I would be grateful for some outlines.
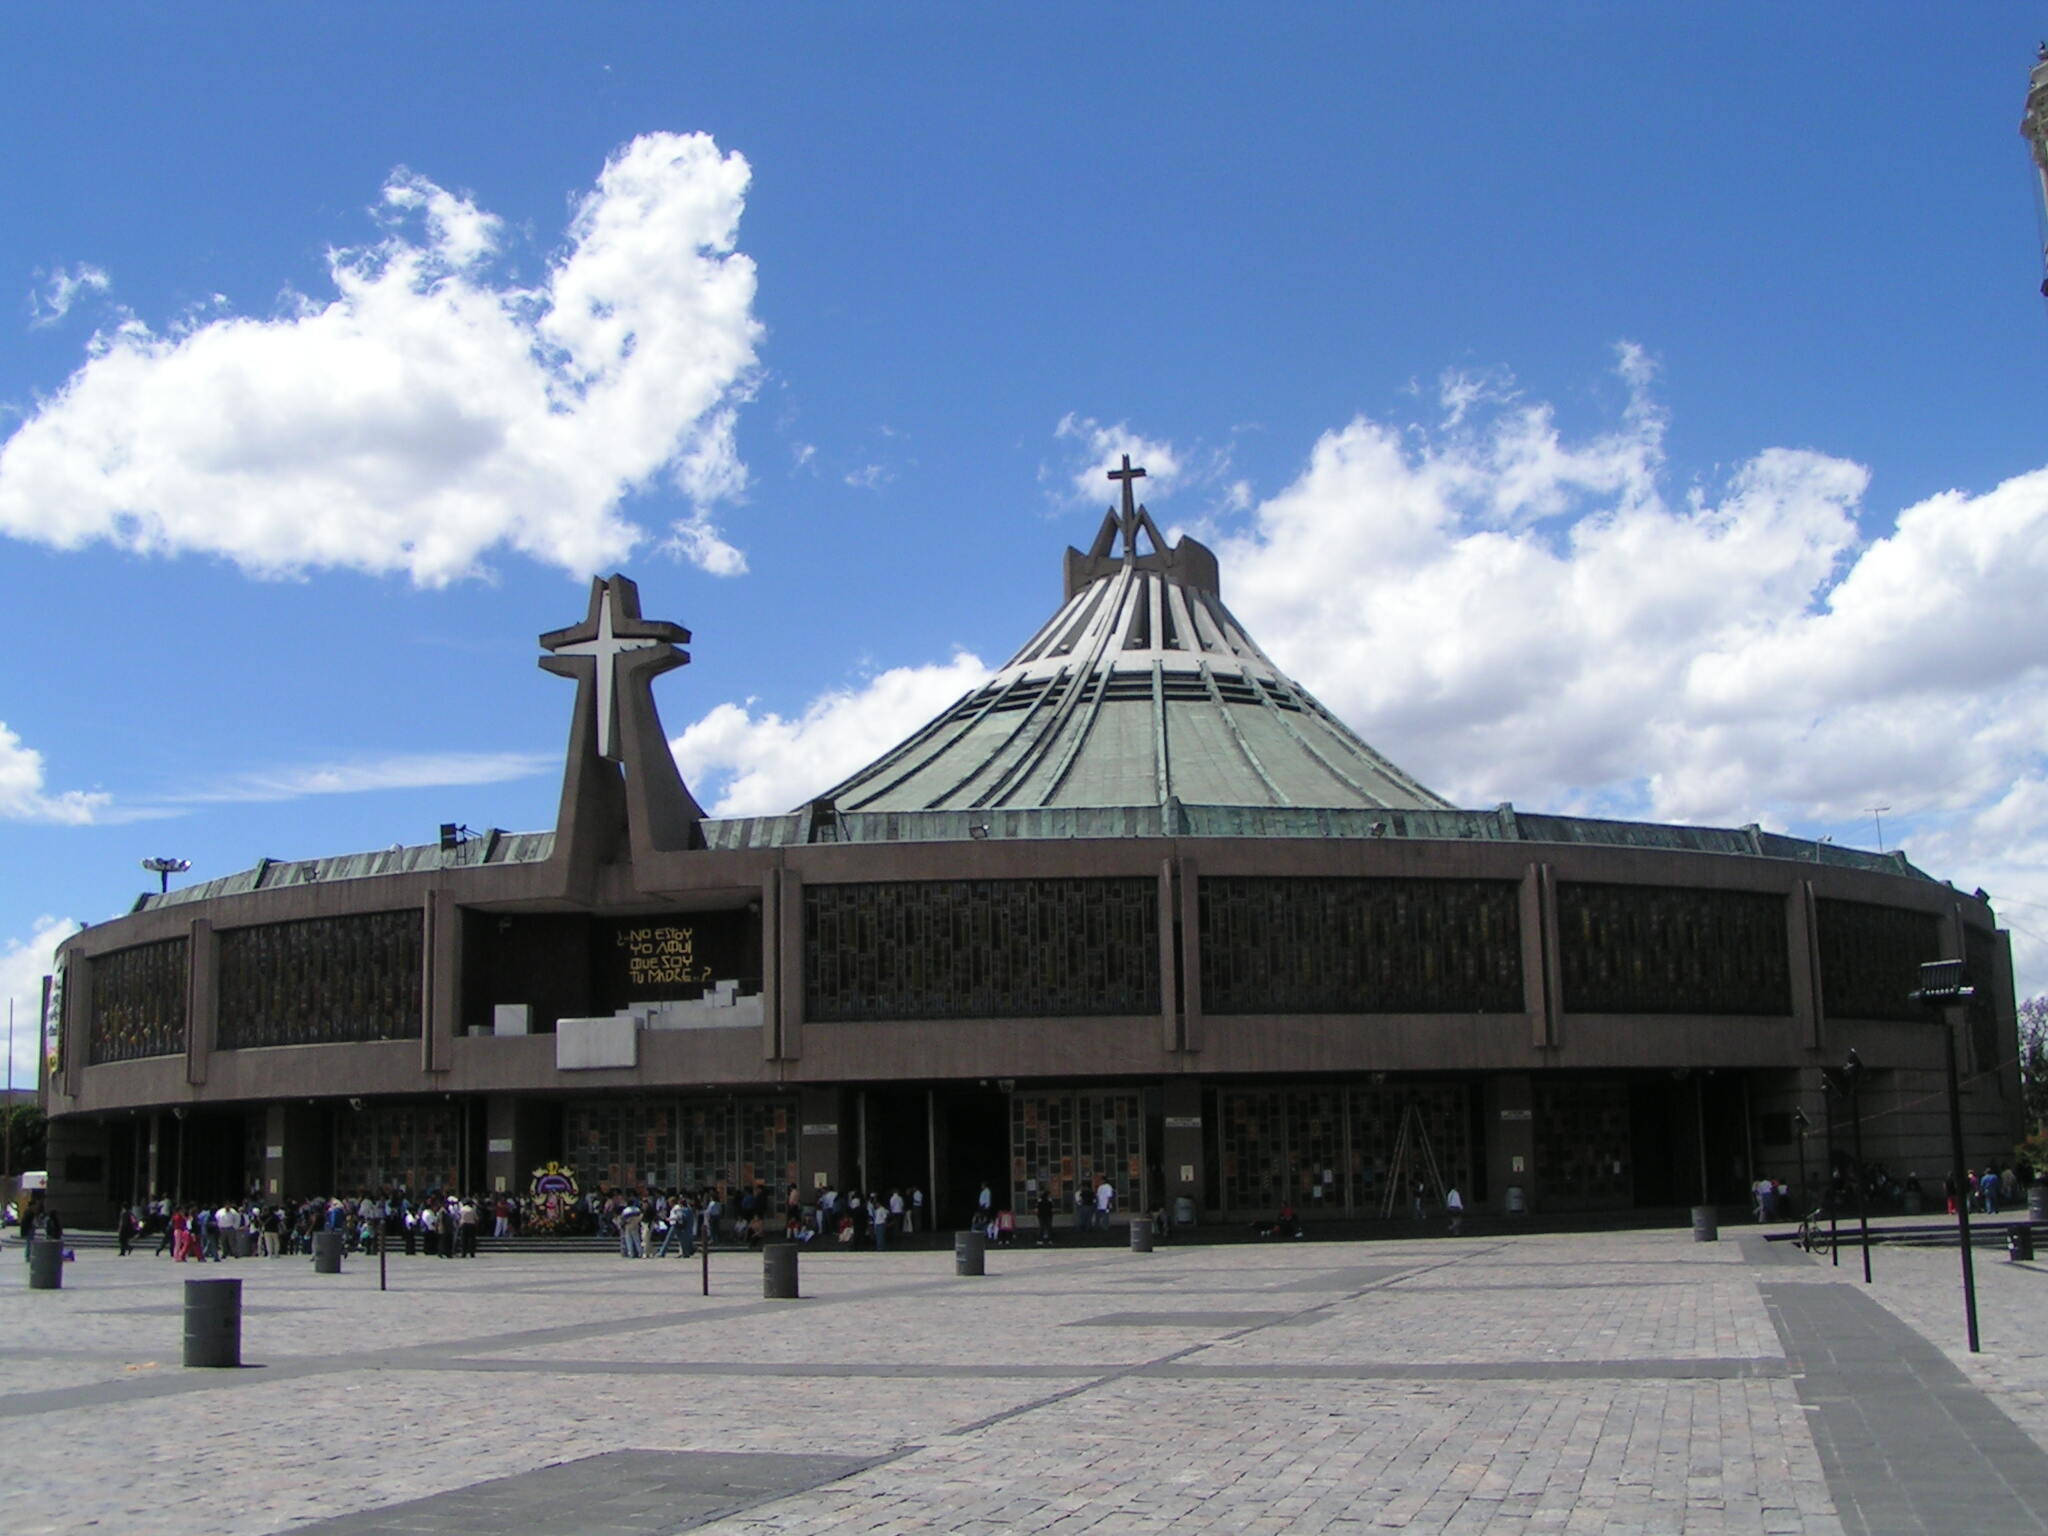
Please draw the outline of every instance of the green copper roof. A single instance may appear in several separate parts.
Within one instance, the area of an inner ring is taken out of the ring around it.
[[[1272,663],[1223,604],[1217,589],[1214,557],[1185,538],[1170,550],[1113,559],[1104,544],[1088,557],[1070,550],[1068,600],[1002,670],[908,740],[837,786],[826,796],[842,813],[1165,806],[1170,803],[1368,810],[1449,808],[1448,804],[1369,746]]]

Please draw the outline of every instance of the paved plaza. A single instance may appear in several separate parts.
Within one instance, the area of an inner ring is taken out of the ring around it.
[[[7,1531],[226,1536],[297,1529],[325,1536],[841,1532],[1712,1532],[1803,1533],[2048,1531],[2048,1272],[1980,1253],[1983,1355],[1965,1353],[1954,1251],[1879,1248],[1871,1288],[1852,1253],[1836,1269],[1747,1230],[1701,1245],[1683,1231],[1169,1247],[1144,1255],[1113,1247],[991,1250],[985,1278],[956,1277],[951,1252],[802,1254],[802,1301],[763,1301],[760,1257],[720,1252],[706,1299],[695,1263],[559,1256],[393,1259],[382,1295],[373,1259],[318,1277],[304,1258],[192,1266],[83,1248],[56,1292],[30,1291],[18,1249],[0,1255],[0,1408]],[[183,1281],[225,1275],[244,1279],[243,1370],[182,1368]]]

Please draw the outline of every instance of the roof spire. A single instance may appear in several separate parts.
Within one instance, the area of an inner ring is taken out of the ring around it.
[[[1126,564],[1133,562],[1136,556],[1135,541],[1138,530],[1140,509],[1135,501],[1133,484],[1136,479],[1146,477],[1147,471],[1142,467],[1134,468],[1127,453],[1121,456],[1122,468],[1107,472],[1107,478],[1122,482],[1122,501],[1119,520],[1124,545],[1123,559]]]

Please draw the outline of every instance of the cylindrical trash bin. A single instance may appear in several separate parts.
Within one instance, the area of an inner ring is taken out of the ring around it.
[[[799,1299],[798,1246],[794,1243],[785,1242],[769,1245],[763,1249],[764,1266],[763,1279],[765,1299]]]
[[[1526,1209],[1525,1194],[1522,1186],[1508,1186],[1505,1191],[1504,1205],[1507,1212],[1513,1214],[1523,1213]]]
[[[1175,1199],[1173,1210],[1173,1220],[1176,1227],[1189,1227],[1197,1224],[1196,1206],[1193,1197],[1181,1196]]]
[[[1151,1219],[1147,1216],[1132,1216],[1130,1223],[1130,1248],[1133,1253],[1148,1253],[1153,1251],[1153,1229]]]
[[[185,1286],[183,1363],[186,1367],[235,1368],[241,1365],[242,1280],[238,1279],[186,1280]]]
[[[30,1289],[60,1290],[62,1283],[63,1243],[59,1240],[39,1238],[31,1246],[27,1260]]]
[[[1924,1208],[1924,1199],[1922,1191],[1916,1187],[1909,1187],[1903,1192],[1902,1201],[1904,1213],[1908,1215],[1917,1215],[1922,1213]]]
[[[981,1231],[956,1231],[955,1238],[956,1276],[982,1276],[985,1272],[985,1236]]]
[[[1718,1240],[1718,1215],[1716,1206],[1700,1205],[1692,1208],[1692,1221],[1693,1237],[1696,1242],[1713,1242]]]
[[[2037,1182],[2029,1187],[2027,1192],[2028,1214],[2030,1222],[2048,1222],[2048,1182]]]
[[[242,1258],[253,1257],[255,1233],[247,1228],[237,1228],[233,1234],[234,1240],[233,1251],[235,1257]]]
[[[2035,1257],[2034,1235],[2030,1225],[2015,1224],[2007,1228],[2009,1261],[2033,1261]]]
[[[342,1271],[343,1239],[341,1233],[324,1231],[313,1234],[313,1249],[314,1269],[316,1274],[338,1274]]]

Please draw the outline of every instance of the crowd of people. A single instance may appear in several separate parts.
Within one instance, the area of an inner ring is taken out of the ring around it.
[[[1917,1171],[1898,1179],[1881,1161],[1865,1164],[1860,1179],[1853,1164],[1844,1160],[1823,1183],[1815,1206],[1820,1215],[1852,1213],[1861,1208],[1873,1213],[1918,1212],[1926,1209],[1926,1190]],[[1966,1169],[1960,1188],[1954,1175],[1944,1175],[1941,1182],[1946,1214],[1955,1214],[1959,1198],[1966,1200],[1970,1213],[1994,1215],[2026,1205],[2028,1187],[2036,1180],[2035,1171],[2022,1163],[2008,1163],[2004,1168]],[[1795,1190],[1783,1181],[1763,1176],[1752,1186],[1752,1213],[1759,1222],[1802,1216]]]
[[[794,1183],[786,1187],[779,1203],[763,1183],[736,1192],[714,1188],[619,1191],[600,1191],[590,1207],[598,1234],[617,1236],[622,1258],[661,1257],[673,1252],[692,1258],[700,1243],[728,1243],[757,1249],[773,1230],[787,1240],[805,1243],[824,1241],[886,1249],[891,1240],[913,1234],[926,1226],[926,1197],[920,1188],[843,1192],[831,1187],[820,1190],[815,1201],[806,1205]]]
[[[747,1187],[596,1189],[582,1194],[465,1196],[437,1191],[418,1196],[402,1189],[285,1199],[255,1195],[213,1203],[158,1197],[120,1209],[115,1229],[120,1256],[143,1250],[181,1262],[218,1262],[235,1258],[310,1255],[319,1233],[339,1234],[346,1252],[422,1254],[447,1258],[476,1257],[481,1236],[505,1238],[536,1234],[612,1238],[623,1258],[694,1256],[701,1243],[758,1247],[773,1233],[789,1241],[887,1249],[892,1242],[928,1229],[932,1216],[922,1187],[866,1190],[823,1187],[807,1202],[793,1183],[778,1198],[764,1183]],[[1110,1228],[1118,1194],[1108,1178],[1078,1181],[1071,1206],[1076,1232]],[[1016,1214],[984,1182],[966,1221],[996,1244],[1015,1240]],[[1050,1243],[1057,1205],[1047,1187],[1034,1195],[1038,1242]]]
[[[502,1235],[511,1220],[510,1202],[435,1193],[417,1199],[403,1192],[281,1200],[250,1197],[218,1203],[179,1202],[160,1196],[118,1212],[115,1231],[121,1257],[143,1249],[179,1262],[214,1262],[243,1257],[279,1257],[312,1253],[316,1235],[337,1233],[346,1252],[373,1253],[387,1243],[389,1251],[447,1257],[475,1257],[482,1224],[488,1217]]]

